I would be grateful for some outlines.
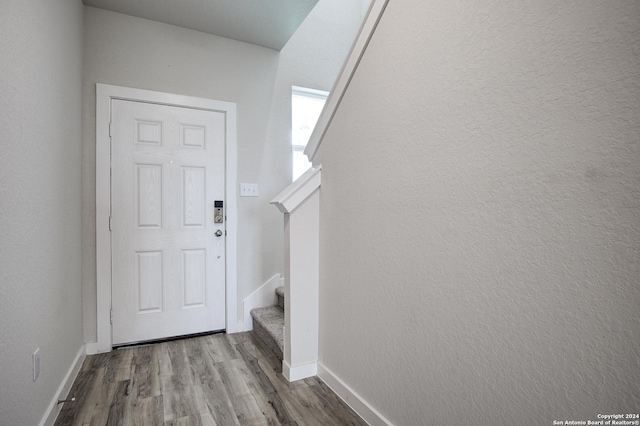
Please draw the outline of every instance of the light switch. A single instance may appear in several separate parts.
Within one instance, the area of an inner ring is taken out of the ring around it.
[[[240,186],[240,196],[243,197],[255,197],[259,196],[258,188],[258,184],[256,183],[241,183]]]

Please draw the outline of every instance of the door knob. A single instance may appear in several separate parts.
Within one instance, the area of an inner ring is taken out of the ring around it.
[[[215,233],[215,234],[217,237],[221,237],[223,234],[222,230],[218,229]]]

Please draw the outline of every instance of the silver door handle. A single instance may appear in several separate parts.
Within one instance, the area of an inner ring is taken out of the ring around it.
[[[221,237],[223,234],[222,230],[218,229],[215,233],[215,234],[217,237]]]

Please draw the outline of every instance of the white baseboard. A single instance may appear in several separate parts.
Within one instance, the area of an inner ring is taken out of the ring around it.
[[[244,325],[245,327],[244,321],[238,321],[235,326],[227,327],[225,331],[228,334],[240,333],[244,331]]]
[[[85,344],[86,350],[86,355],[94,355],[98,353],[98,343],[96,342],[90,342],[92,343],[87,343]]]
[[[50,403],[47,410],[39,424],[41,426],[53,426],[54,423],[63,405],[57,403],[59,399],[66,399],[67,396],[81,368],[86,356],[87,349],[84,344],[78,352],[73,362]]]
[[[283,361],[282,366],[282,373],[289,382],[291,382],[303,379],[310,377],[316,376],[318,372],[318,363],[314,362],[292,367],[285,361]]]
[[[277,298],[275,293],[275,289],[282,284],[283,286],[281,274],[276,274],[247,297],[243,302],[243,316],[244,322],[243,331],[249,331],[253,329],[253,325],[250,311],[255,308],[271,306],[277,303]]]
[[[392,426],[394,425],[368,403],[329,369],[320,363],[318,363],[318,369],[317,376],[328,386],[350,407],[371,426]]]

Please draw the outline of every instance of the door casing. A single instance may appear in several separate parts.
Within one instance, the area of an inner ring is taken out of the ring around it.
[[[225,112],[227,132],[225,151],[226,199],[226,228],[227,232],[226,243],[226,332],[230,333],[239,332],[237,318],[237,200],[236,196],[237,178],[237,144],[236,121],[236,103],[144,90],[104,84],[96,84],[96,266],[97,288],[97,343],[91,352],[103,353],[112,350],[111,303],[111,233],[109,226],[111,207],[111,154],[110,141],[111,99],[118,99]]]

